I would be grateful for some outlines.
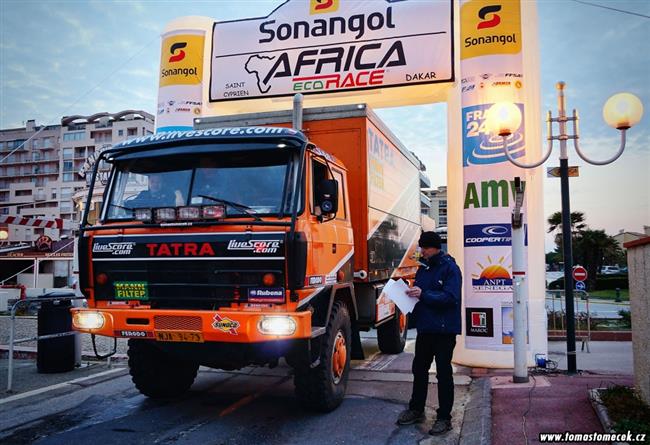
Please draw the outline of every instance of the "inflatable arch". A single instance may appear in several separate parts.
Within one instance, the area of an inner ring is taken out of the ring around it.
[[[287,0],[267,16],[220,23],[206,17],[181,17],[169,23],[162,35],[160,76],[156,131],[190,129],[195,117],[290,109],[295,92],[305,94],[305,107],[365,103],[374,108],[441,102],[447,102],[448,155],[447,160],[449,249],[463,269],[463,334],[455,349],[454,361],[461,365],[487,367],[512,367],[512,272],[510,215],[513,204],[513,182],[515,175],[525,180],[526,278],[524,282],[528,296],[528,364],[533,365],[534,354],[547,352],[545,297],[543,186],[541,169],[523,171],[509,162],[503,153],[500,139],[491,136],[485,126],[485,114],[490,105],[504,100],[515,104],[523,114],[522,126],[508,140],[509,151],[522,161],[538,159],[541,151],[538,22],[535,2],[516,0],[480,0],[428,2],[405,1]]]

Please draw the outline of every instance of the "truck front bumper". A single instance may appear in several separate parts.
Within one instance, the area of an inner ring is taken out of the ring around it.
[[[78,331],[111,337],[150,339],[165,342],[199,342],[252,343],[296,339],[306,339],[312,337],[311,316],[310,311],[296,312],[248,312],[232,310],[205,311],[183,310],[123,309],[89,309],[72,308],[73,328]]]

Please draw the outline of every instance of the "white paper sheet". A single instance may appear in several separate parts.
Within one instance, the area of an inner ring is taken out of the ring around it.
[[[410,297],[405,293],[409,288],[407,284],[402,280],[398,280],[390,279],[385,285],[383,291],[389,299],[393,301],[399,308],[402,313],[411,313],[415,305],[418,301],[418,298]]]

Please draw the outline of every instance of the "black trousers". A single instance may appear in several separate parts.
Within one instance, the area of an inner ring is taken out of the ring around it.
[[[409,405],[410,409],[420,412],[424,411],[427,397],[429,378],[429,370],[435,356],[438,385],[438,397],[439,407],[437,411],[437,418],[441,420],[450,420],[454,399],[454,388],[451,361],[456,341],[456,334],[432,334],[418,333],[416,340],[415,355],[412,366],[412,370],[414,377],[413,391]]]

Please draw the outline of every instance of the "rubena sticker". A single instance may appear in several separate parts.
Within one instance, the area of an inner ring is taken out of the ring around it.
[[[130,281],[126,282],[114,282],[114,286],[115,298],[121,300],[146,300],[149,298],[148,293],[148,283],[139,281]]]
[[[283,302],[285,298],[285,292],[284,288],[250,288],[248,291],[248,301],[256,303],[279,302]]]
[[[238,321],[231,319],[227,317],[223,317],[217,313],[213,317],[212,327],[225,333],[228,333],[232,335],[238,335],[237,329],[239,328],[240,324]]]
[[[115,330],[114,335],[119,337],[138,338],[153,337],[153,334],[145,331],[125,330]]]
[[[324,278],[321,274],[321,276],[311,276],[307,277],[307,285],[311,286],[318,285],[322,285],[324,282]]]

